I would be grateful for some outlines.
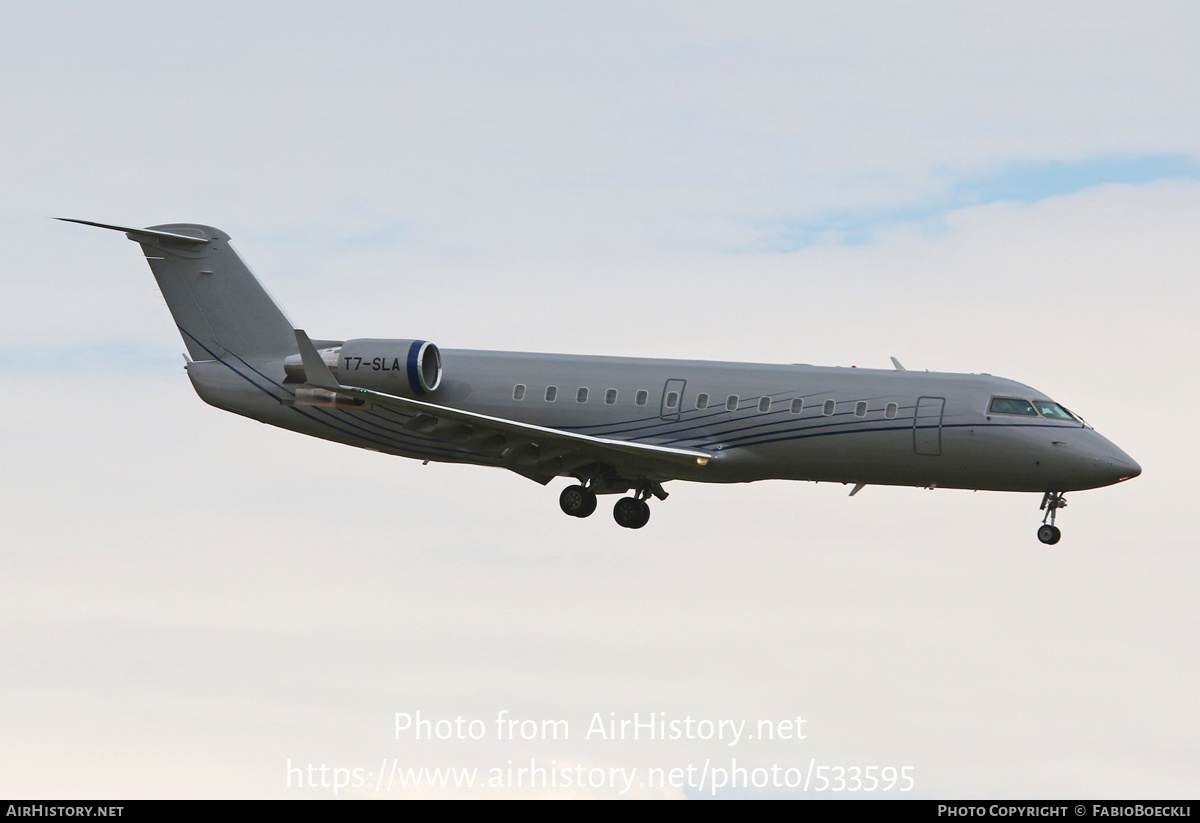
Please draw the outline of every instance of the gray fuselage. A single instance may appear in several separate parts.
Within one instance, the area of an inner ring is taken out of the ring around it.
[[[444,380],[422,400],[505,419],[611,439],[702,450],[715,455],[713,461],[652,478],[718,482],[743,482],[774,478],[871,484],[1040,492],[1080,490],[1108,485],[1138,474],[1141,468],[1126,454],[1083,422],[1042,416],[988,413],[995,397],[1050,401],[1043,393],[1022,384],[988,375],[502,352],[444,349],[441,353]],[[256,361],[227,357],[188,364],[197,391],[208,403],[270,424],[364,448],[424,460],[504,465],[498,457],[411,431],[406,415],[380,408],[347,409],[296,405],[281,360]],[[340,382],[397,395],[412,395],[404,364],[386,356],[337,361]]]

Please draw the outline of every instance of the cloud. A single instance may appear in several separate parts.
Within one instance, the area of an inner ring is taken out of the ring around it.
[[[1010,161],[995,172],[981,175],[948,174],[943,190],[930,198],[895,208],[848,211],[795,220],[784,218],[754,221],[747,227],[758,235],[756,239],[734,250],[740,252],[792,252],[815,244],[834,245],[859,245],[877,240],[881,234],[904,226],[928,232],[945,231],[953,213],[968,208],[1008,202],[1031,204],[1050,198],[1067,196],[1098,187],[1112,185],[1139,186],[1168,180],[1189,181],[1200,179],[1200,165],[1192,157],[1181,155],[1097,156],[1080,160]]]

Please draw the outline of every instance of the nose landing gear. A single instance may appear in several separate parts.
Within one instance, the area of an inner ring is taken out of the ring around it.
[[[1061,530],[1054,525],[1056,510],[1067,506],[1064,494],[1060,492],[1045,492],[1040,508],[1046,512],[1043,519],[1043,524],[1037,531],[1038,538],[1043,544],[1052,545],[1057,543],[1061,538]]]

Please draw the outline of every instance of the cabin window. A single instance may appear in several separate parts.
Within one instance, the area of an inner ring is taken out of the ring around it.
[[[997,397],[992,399],[989,410],[990,413],[1001,414],[1010,414],[1032,416],[1036,416],[1037,414],[1033,407],[1027,400],[1014,398],[1007,398]]]
[[[618,398],[618,391],[615,389],[607,389],[605,396],[605,403],[608,405],[612,405],[616,403]]]
[[[825,400],[823,406],[823,415],[827,416],[831,416],[835,413],[836,404],[834,400]]]
[[[791,414],[799,414],[803,412],[804,402],[802,398],[794,398],[791,403]]]
[[[771,406],[771,398],[766,396],[762,396],[758,404],[758,409],[761,414],[769,411]]]
[[[892,403],[888,403],[885,409],[885,417],[889,419],[893,419],[897,416],[898,410],[898,404],[893,402]]]
[[[545,400],[548,402],[555,402],[557,395],[557,386],[548,386],[545,392]]]
[[[667,393],[665,400],[665,407],[672,410],[678,406],[679,396],[677,392],[672,391]]]
[[[735,411],[737,408],[739,403],[739,399],[737,395],[728,395],[725,406],[728,411]]]
[[[1074,417],[1062,407],[1055,403],[1044,401],[1034,401],[1035,406],[1042,416],[1054,419],[1061,419],[1074,421]]]
[[[709,395],[706,393],[697,394],[696,403],[697,410],[703,410],[707,408],[709,400]]]
[[[516,384],[514,388],[512,398],[518,402],[524,399],[526,388],[525,384]]]
[[[586,403],[588,398],[589,390],[585,387],[580,387],[577,392],[577,403]]]
[[[647,402],[648,398],[648,392],[645,390],[639,390],[635,396],[635,401],[636,405],[641,406],[645,406]]]
[[[865,417],[867,412],[867,403],[864,401],[857,401],[855,409],[855,413],[856,417]]]

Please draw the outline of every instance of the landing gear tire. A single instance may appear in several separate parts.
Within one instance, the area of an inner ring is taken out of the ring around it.
[[[619,525],[625,528],[639,529],[646,525],[650,516],[650,509],[647,503],[634,497],[625,497],[617,501],[613,509],[614,518]]]
[[[560,495],[560,506],[563,512],[571,516],[582,518],[589,516],[595,511],[597,504],[596,495],[590,490],[581,485],[574,485],[564,489]]]
[[[1038,530],[1037,535],[1039,540],[1043,543],[1049,545],[1053,545],[1059,542],[1061,535],[1060,529],[1052,525],[1043,525]]]

